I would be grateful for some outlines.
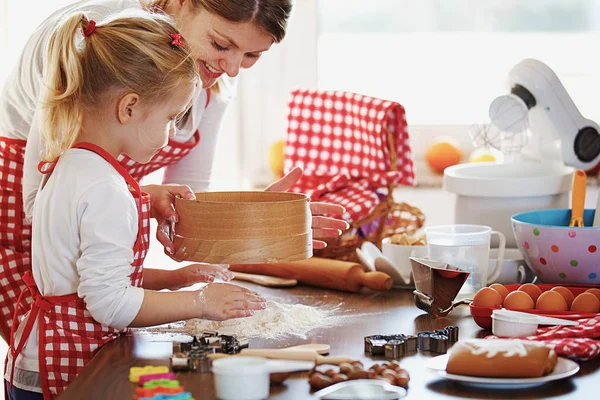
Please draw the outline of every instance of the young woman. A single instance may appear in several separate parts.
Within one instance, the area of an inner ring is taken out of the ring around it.
[[[265,308],[265,299],[258,294],[234,285],[213,283],[197,291],[173,292],[158,292],[142,289],[143,262],[149,243],[149,197],[117,159],[122,154],[142,165],[147,164],[168,142],[175,133],[175,125],[194,100],[201,82],[197,64],[189,51],[190,45],[176,29],[169,16],[141,12],[118,14],[97,24],[79,12],[67,17],[50,36],[39,119],[45,161],[38,166],[44,176],[38,192],[32,218],[32,273],[28,272],[23,277],[34,303],[22,322],[14,320],[5,379],[10,383],[7,388],[14,400],[40,391],[47,400],[59,395],[89,361],[100,347],[114,339],[128,326],[149,326],[196,317],[218,320],[252,315],[255,310]],[[12,391],[13,383],[21,392]]]
[[[34,33],[26,45],[16,68],[7,80],[0,99],[0,330],[6,339],[9,334],[16,298],[25,286],[21,278],[30,267],[31,224],[29,219],[42,175],[36,170],[41,155],[38,107],[43,67],[46,63],[44,51],[50,35],[63,15],[77,11],[84,12],[98,20],[110,14],[129,8],[145,9],[170,15],[189,43],[192,55],[199,67],[203,88],[191,108],[182,119],[175,135],[151,161],[143,165],[125,155],[119,156],[118,160],[136,180],[165,166],[164,185],[143,187],[151,195],[152,215],[159,223],[157,237],[168,253],[172,253],[173,246],[165,232],[170,221],[178,218],[172,206],[175,196],[194,198],[193,192],[207,191],[217,139],[226,109],[232,96],[227,77],[236,77],[240,69],[252,67],[264,52],[284,38],[293,0],[185,0],[151,1],[127,0],[85,0],[66,7],[50,16]],[[218,268],[200,264],[193,264],[175,271],[146,270],[144,286],[149,289],[175,289],[223,275]],[[315,215],[313,219],[313,238],[337,235],[348,225],[343,221]],[[297,168],[267,189],[285,191],[300,178],[301,171]],[[342,214],[342,207],[312,202],[311,209],[314,214]],[[314,248],[323,248],[324,242],[314,241]]]

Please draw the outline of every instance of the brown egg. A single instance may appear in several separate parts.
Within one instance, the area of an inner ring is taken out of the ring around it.
[[[594,294],[600,301],[600,289],[596,288],[591,288],[585,291],[587,293],[591,293]]]
[[[538,299],[536,303],[536,309],[540,310],[561,311],[567,311],[568,309],[567,303],[565,299],[559,292],[550,290],[541,294]]]
[[[595,296],[591,293],[584,292],[578,295],[574,300],[571,307],[570,311],[578,312],[591,313],[598,313],[600,310],[600,300]]]
[[[569,289],[562,286],[557,286],[553,288],[550,290],[560,293],[564,298],[567,303],[568,308],[570,309],[572,303],[575,297],[574,295]]]
[[[530,296],[533,300],[535,304],[542,293],[541,289],[535,285],[530,283],[526,283],[526,284],[521,285],[518,290],[521,291],[525,292],[530,295]]]
[[[495,308],[500,308],[502,305],[502,298],[500,294],[495,290],[488,287],[484,287],[478,291],[475,295],[473,299],[473,305],[475,306]]]
[[[518,291],[514,291],[509,293],[505,299],[504,303],[504,307],[507,309],[517,310],[522,309],[530,309],[534,308],[534,302],[532,298],[526,292]]]
[[[495,283],[489,286],[492,289],[496,290],[500,295],[502,299],[502,301],[503,303],[505,299],[509,292],[504,285],[497,283]]]

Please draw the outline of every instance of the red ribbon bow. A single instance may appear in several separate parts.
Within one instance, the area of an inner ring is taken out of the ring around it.
[[[83,31],[83,35],[84,37],[88,37],[94,32],[96,27],[96,23],[94,20],[90,20],[89,23],[88,27]]]
[[[182,41],[182,35],[178,33],[174,34],[170,34],[170,37],[174,40],[170,43],[174,46],[178,47],[185,48],[185,46]]]

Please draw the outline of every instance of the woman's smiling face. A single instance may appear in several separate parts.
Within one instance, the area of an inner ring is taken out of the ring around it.
[[[264,52],[269,50],[274,39],[251,22],[243,22],[237,23],[229,21],[204,9],[195,10],[185,2],[173,1],[166,11],[173,16],[185,39],[190,44],[190,49],[198,64],[204,89],[214,85],[219,78],[224,73],[231,77],[237,76],[241,68],[251,68]]]

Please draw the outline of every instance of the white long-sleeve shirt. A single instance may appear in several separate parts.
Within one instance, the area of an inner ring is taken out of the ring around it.
[[[24,209],[28,217],[31,217],[35,198],[42,177],[37,169],[42,149],[37,114],[48,41],[52,32],[63,16],[82,10],[89,18],[100,22],[107,16],[129,8],[140,8],[139,0],[86,0],[69,5],[48,17],[35,31],[26,44],[15,68],[6,80],[0,95],[0,136],[27,140],[23,180],[23,191]],[[172,140],[183,142],[190,140],[196,130],[200,131],[201,143],[180,162],[166,167],[163,182],[189,185],[195,191],[208,191],[218,134],[221,128],[226,110],[232,97],[235,86],[235,80],[222,80],[221,93],[211,96],[210,104],[205,109],[207,94],[204,90],[197,98],[192,107],[192,113],[185,126],[178,130]]]
[[[37,286],[43,296],[57,296],[75,293],[85,301],[87,309],[95,320],[104,325],[119,329],[129,326],[140,310],[145,290],[131,285],[130,277],[134,255],[133,248],[138,232],[138,213],[135,201],[123,177],[105,160],[93,152],[82,149],[69,149],[62,156],[43,189],[39,191],[34,209],[32,231],[32,270]],[[21,355],[17,359],[16,367],[28,371],[39,371],[37,322]],[[23,320],[17,334],[18,341],[25,324]]]

